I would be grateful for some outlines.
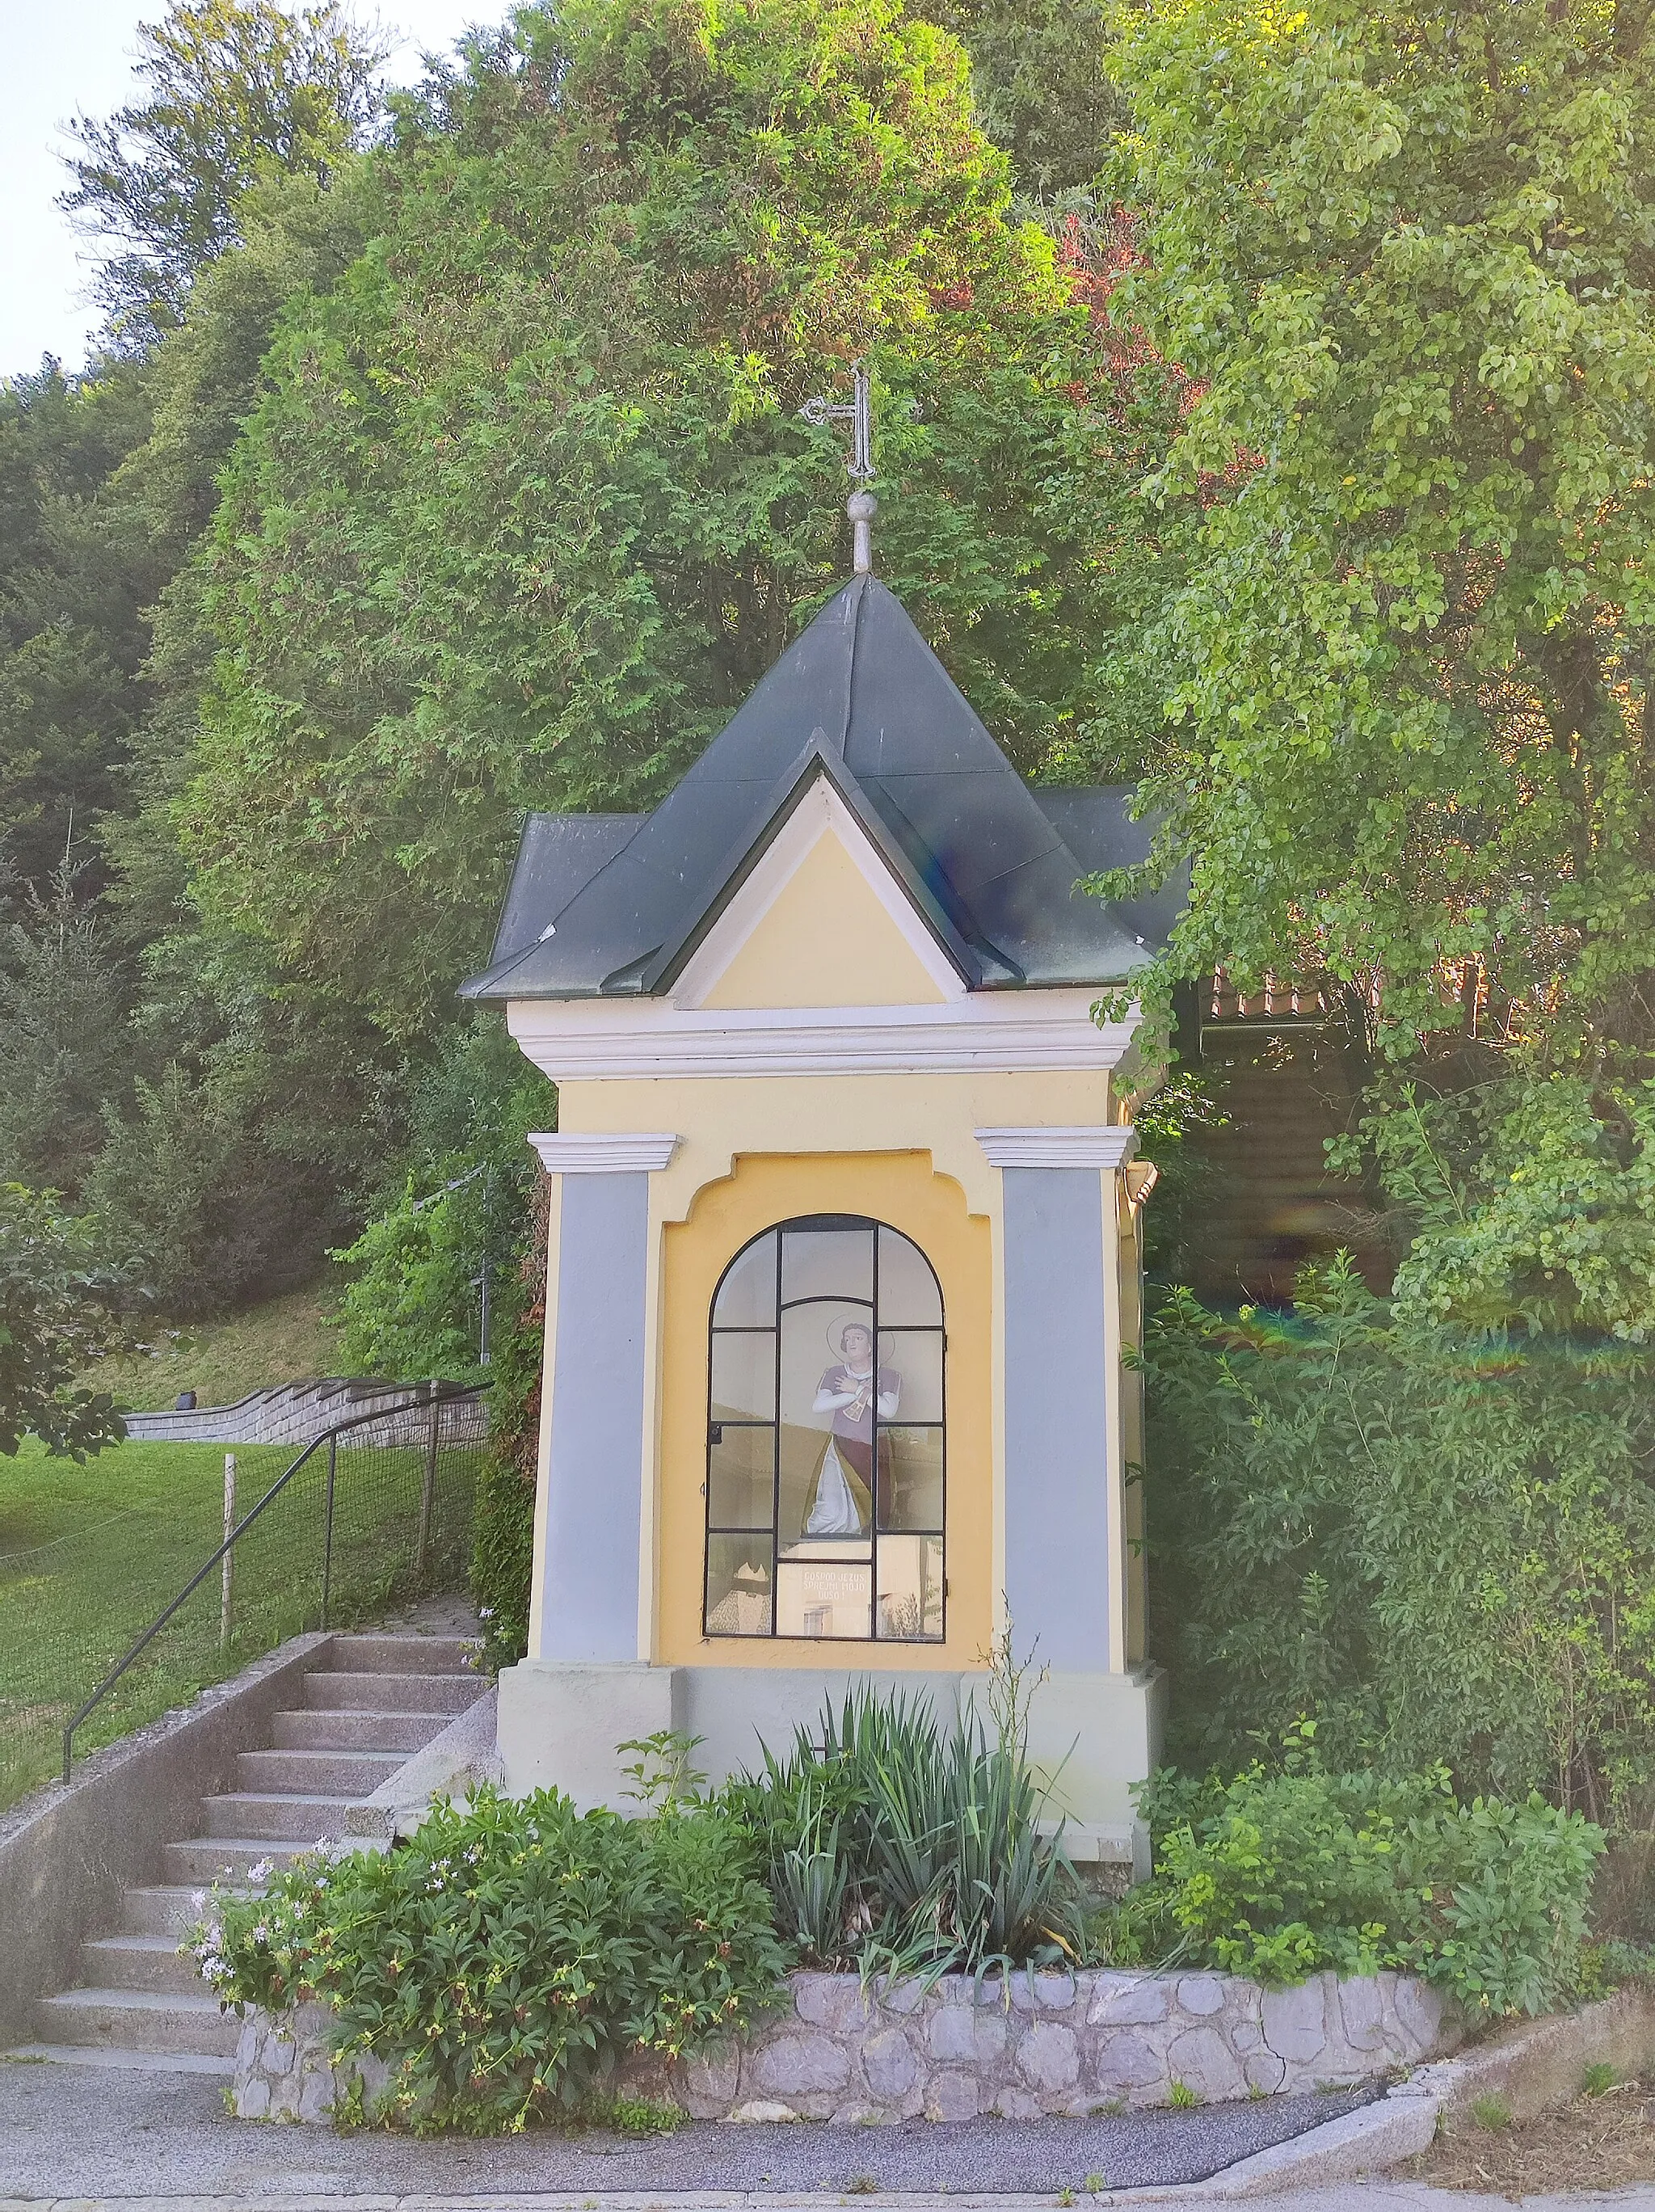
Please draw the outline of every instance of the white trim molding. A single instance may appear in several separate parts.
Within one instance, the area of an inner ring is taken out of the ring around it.
[[[526,1142],[537,1151],[543,1166],[552,1173],[627,1173],[664,1170],[670,1163],[682,1139],[674,1133],[530,1133]]]
[[[1058,988],[973,993],[947,1005],[763,1010],[690,1010],[666,1000],[515,1000],[507,1008],[509,1031],[532,1062],[555,1082],[637,1078],[689,1078],[1112,1070],[1131,1049],[1137,1027],[1136,1009],[1127,1021],[1099,1024],[1091,1018],[1095,988]]]
[[[1101,1127],[1017,1127],[985,1128],[974,1131],[975,1139],[991,1164],[997,1168],[1078,1168],[1118,1169],[1134,1155],[1137,1131],[1129,1124]]]

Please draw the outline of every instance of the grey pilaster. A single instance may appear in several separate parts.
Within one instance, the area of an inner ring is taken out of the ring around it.
[[[1136,1133],[1126,1124],[979,1129],[978,1142],[1002,1174],[1004,1415],[1003,1511],[1005,1601],[1021,1650],[1038,1635],[1040,1660],[1058,1673],[1095,1674],[1119,1665],[1124,1595],[1118,1258],[1115,1224],[1115,1174],[1135,1150]]]
[[[1007,1606],[1020,1646],[1038,1634],[1038,1660],[1058,1670],[1099,1671],[1109,1667],[1110,1542],[1107,1449],[1112,1382],[1106,1354],[1104,1215],[1097,1168],[1015,1168],[1003,1170],[1005,1439],[1004,1581]]]
[[[545,1164],[562,1176],[556,1250],[548,1255],[555,1282],[555,1317],[545,1383],[549,1402],[544,1493],[539,1658],[562,1662],[630,1662],[639,1660],[640,1569],[646,1456],[646,1419],[651,1168],[665,1166],[676,1140],[670,1138],[547,1136],[532,1139]]]

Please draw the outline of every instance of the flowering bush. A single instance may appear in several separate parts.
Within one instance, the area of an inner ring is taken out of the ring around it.
[[[555,1791],[514,1802],[487,1790],[463,1811],[440,1801],[411,1840],[390,1851],[306,1855],[251,1896],[216,1899],[191,1942],[204,1975],[227,2004],[280,2009],[313,1996],[333,2008],[336,2053],[373,2052],[392,2068],[383,2113],[418,2125],[506,2130],[587,2103],[627,2052],[650,2051],[674,2057],[709,2033],[742,2027],[778,1987],[790,1961],[773,1928],[768,1893],[752,1875],[751,1847],[734,1822],[708,1808],[669,1805],[654,1819],[632,1821],[602,1809],[583,1814]]]

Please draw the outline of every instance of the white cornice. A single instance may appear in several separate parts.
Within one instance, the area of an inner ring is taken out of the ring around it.
[[[510,1032],[532,1062],[555,1082],[612,1079],[935,1073],[979,1072],[1109,1071],[1119,1064],[1132,1043],[1136,1021],[1098,1024],[1090,1018],[1094,988],[975,993],[949,1006],[779,1010],[689,1010],[666,1000],[518,1000],[507,1006]]]
[[[681,1139],[674,1133],[530,1133],[526,1141],[537,1151],[544,1167],[553,1173],[622,1173],[664,1170],[670,1164]]]
[[[1102,1127],[1016,1127],[978,1129],[973,1134],[991,1165],[1000,1168],[1118,1168],[1130,1159],[1137,1146],[1137,1131],[1129,1125]]]

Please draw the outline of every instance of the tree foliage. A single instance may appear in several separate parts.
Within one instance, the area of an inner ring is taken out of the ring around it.
[[[1129,112],[1110,75],[1108,10],[1105,0],[924,0],[910,9],[957,37],[970,56],[972,94],[984,134],[1009,155],[1019,193],[1052,197],[1094,185],[1115,137],[1126,125]]]
[[[270,385],[231,461],[202,589],[217,645],[191,782],[175,808],[196,869],[192,895],[213,925],[262,936],[292,981],[350,998],[399,1035],[415,1032],[483,945],[521,807],[644,804],[678,775],[842,574],[846,550],[837,441],[797,421],[798,404],[871,351],[882,384],[880,560],[988,719],[1032,766],[1097,714],[1087,653],[1121,617],[1115,546],[1127,501],[1107,353],[1048,236],[1009,222],[1006,166],[973,125],[958,46],[893,9],[781,0],[728,10],[587,0],[555,14],[530,8],[402,111],[394,145],[373,164],[368,248],[326,293],[291,303],[265,367]]]
[[[1118,64],[1136,116],[1117,180],[1144,212],[1130,310],[1191,381],[1181,430],[1150,492],[1198,492],[1204,502],[1184,586],[1169,600],[1159,637],[1174,670],[1174,732],[1153,779],[1166,857],[1195,853],[1195,897],[1178,947],[1185,974],[1222,963],[1251,975],[1297,957],[1367,988],[1392,1050],[1462,1018],[1442,1003],[1445,969],[1464,978],[1467,1025],[1517,1040],[1542,1064],[1601,1063],[1647,1049],[1655,896],[1655,793],[1648,703],[1652,622],[1646,554],[1655,517],[1655,26],[1643,6],[1319,0],[1289,15],[1241,0],[1182,0],[1119,13]]]
[[[140,673],[147,641],[142,611],[162,576],[138,523],[112,486],[122,460],[149,430],[148,381],[136,365],[100,360],[83,376],[70,377],[51,359],[36,373],[0,385],[0,834],[3,861],[15,874],[41,890],[77,835],[83,838],[104,814],[121,803],[118,768],[147,700]]]
[[[540,1345],[531,1328],[528,1345],[517,1345],[524,1310],[522,1267],[536,1163],[527,1133],[555,1125],[556,1103],[554,1089],[525,1059],[496,1016],[442,1032],[429,1065],[413,1085],[405,1156],[410,1165],[400,1186],[386,1193],[359,1238],[334,1255],[354,1272],[343,1303],[342,1357],[355,1372],[480,1380],[482,1286],[486,1270],[490,1285],[490,1351],[521,1382],[518,1364],[537,1368]]]
[[[125,1434],[109,1395],[76,1387],[73,1379],[106,1340],[111,1322],[104,1302],[112,1282],[97,1261],[88,1224],[65,1214],[52,1196],[8,1182],[0,1186],[0,1454],[15,1456],[26,1433],[39,1437],[51,1452],[81,1461]]]
[[[46,893],[26,884],[9,920],[0,925],[0,1178],[38,1187],[65,1186],[76,1194],[103,1137],[102,1104],[123,1087],[123,967],[103,916],[82,895],[75,866],[57,870]]]
[[[273,171],[325,179],[364,135],[378,108],[373,77],[388,49],[358,29],[336,0],[287,9],[274,0],[173,0],[162,21],[138,25],[136,70],[147,95],[107,118],[79,118],[72,129],[80,150],[68,161],[73,181],[60,204],[108,247],[95,289],[118,342],[138,348],[178,323],[194,276],[237,239],[239,199],[260,176]]]
[[[1476,1329],[1597,1333],[1640,1345],[1655,1337],[1655,1081],[1593,1087],[1580,1077],[1557,1073],[1541,1081],[1494,1079],[1434,1095],[1423,1085],[1399,1084],[1375,1103],[1343,1151],[1370,1150],[1399,1221],[1401,1259],[1393,1289],[1397,1311],[1410,1319]]]

